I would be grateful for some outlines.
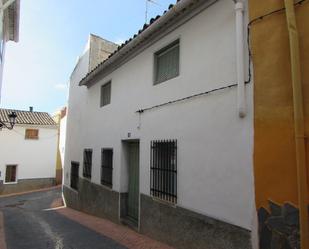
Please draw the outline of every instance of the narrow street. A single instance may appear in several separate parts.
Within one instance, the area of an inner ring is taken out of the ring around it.
[[[7,249],[83,249],[110,249],[123,249],[127,247],[122,246],[110,239],[74,221],[67,218],[51,208],[55,202],[59,201],[61,197],[60,189],[53,190],[3,198],[0,198],[0,212],[3,217],[6,245]]]

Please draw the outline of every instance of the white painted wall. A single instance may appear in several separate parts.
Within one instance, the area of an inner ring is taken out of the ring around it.
[[[55,178],[56,162],[57,136],[57,128],[45,128],[37,126],[21,126],[15,125],[14,130],[2,129],[0,132],[0,167],[1,175],[0,180],[5,180],[5,171],[6,165],[14,164],[18,165],[17,170],[17,176],[18,180],[23,179],[50,178]],[[25,129],[30,128],[39,129],[39,140],[25,140]]]
[[[66,133],[67,119],[67,115],[60,120],[60,125],[59,144],[59,148],[61,160],[62,167],[64,165],[65,149]]]
[[[80,175],[82,175],[83,148],[93,148],[93,161],[92,182],[100,184],[100,149],[106,147],[114,149],[113,189],[117,191],[125,191],[124,175],[126,171],[121,164],[123,155],[120,143],[130,131],[132,139],[140,139],[140,192],[149,195],[150,191],[149,181],[150,163],[150,141],[158,139],[178,139],[178,201],[176,205],[250,229],[254,204],[252,155],[253,151],[253,128],[252,85],[247,85],[246,90],[248,114],[244,119],[239,119],[237,111],[237,89],[233,88],[149,111],[141,115],[141,126],[138,130],[139,120],[138,109],[148,107],[228,85],[236,83],[235,26],[235,16],[233,0],[221,0],[147,49],[130,61],[88,89],[76,86],[79,79],[85,75],[87,68],[81,66],[78,74],[75,69],[71,82],[69,98],[64,184],[69,185],[70,161],[80,161]],[[153,86],[153,56],[156,51],[180,37],[180,76],[158,85]],[[100,109],[100,86],[112,79],[111,104]]]

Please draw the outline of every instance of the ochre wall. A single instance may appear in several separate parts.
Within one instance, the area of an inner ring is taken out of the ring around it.
[[[285,11],[280,12],[264,18],[253,23],[251,27],[251,47],[253,56],[254,78],[254,159],[256,202],[257,208],[263,207],[268,208],[268,200],[281,204],[288,202],[297,205],[297,179],[294,134],[293,105],[290,60],[289,40],[286,20]],[[305,1],[302,5],[295,6],[300,42],[300,50],[303,91],[305,106],[305,121],[306,135],[309,136],[309,15],[309,1]],[[284,7],[284,0],[249,0],[250,21],[251,20],[270,12]],[[308,179],[309,144],[307,139],[306,145],[307,159],[307,171]]]

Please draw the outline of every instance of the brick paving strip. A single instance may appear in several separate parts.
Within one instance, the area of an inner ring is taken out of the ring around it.
[[[149,238],[149,237],[142,235],[124,226],[116,224],[112,222],[105,219],[99,218],[83,213],[77,211],[69,208],[65,208],[56,210],[58,213],[98,233],[103,235],[128,248],[129,249],[176,249],[174,248],[162,243]]]
[[[4,213],[0,212],[0,249],[7,249],[5,237],[4,226],[3,214]]]

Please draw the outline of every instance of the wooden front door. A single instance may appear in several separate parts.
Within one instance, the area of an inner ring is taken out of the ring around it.
[[[139,206],[139,143],[137,142],[133,142],[128,144],[128,157],[129,175],[129,179],[128,200],[128,216],[136,222],[138,222]]]

